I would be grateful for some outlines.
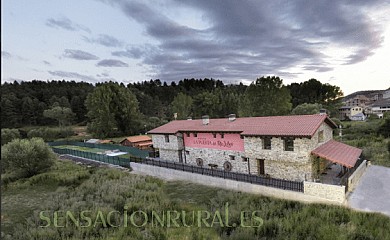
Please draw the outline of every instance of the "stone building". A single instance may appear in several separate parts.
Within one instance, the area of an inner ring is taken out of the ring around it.
[[[152,140],[149,136],[143,135],[139,135],[141,136],[136,136],[128,137],[124,139],[120,142],[122,144],[120,145],[134,147],[141,149],[149,149],[152,145]]]
[[[333,136],[333,129],[338,126],[325,115],[321,114],[311,115],[279,116],[263,117],[237,118],[233,115],[222,119],[210,119],[206,116],[200,120],[183,120],[173,121],[147,132],[152,136],[153,146],[159,150],[161,159],[185,163],[203,167],[250,174],[263,175],[276,178],[299,181],[316,179],[318,174],[322,173],[330,163],[336,163],[348,168],[353,168],[361,153],[361,150],[332,140]]]

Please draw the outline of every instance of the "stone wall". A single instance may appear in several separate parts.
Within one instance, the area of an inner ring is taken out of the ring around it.
[[[361,177],[364,173],[368,167],[369,165],[367,161],[368,160],[364,160],[351,176],[348,179],[348,191],[353,191],[354,189],[358,183]]]
[[[159,151],[160,158],[166,160],[168,160],[176,162],[180,162],[179,153],[179,151],[177,150],[161,149]]]
[[[311,182],[305,181],[304,184],[304,193],[307,195],[314,196],[326,199],[340,203],[344,203],[346,198],[345,190],[345,186],[332,185],[320,183]]]
[[[168,180],[182,181],[186,181],[209,186],[227,189],[236,191],[245,192],[284,199],[314,203],[327,203],[341,205],[343,201],[339,202],[332,199],[322,197],[314,195],[309,195],[305,193],[291,191],[254,184],[214,177],[193,173],[153,166],[131,162],[130,165],[133,171],[132,173],[139,174],[144,174]]]
[[[221,150],[204,148],[197,148],[185,147],[186,153],[185,160],[187,164],[197,165],[196,160],[197,158],[201,158],[203,161],[203,166],[207,167],[209,163],[210,164],[214,164],[218,165],[217,169],[224,169],[223,164],[227,161],[232,164],[232,172],[248,173],[248,166],[248,162],[243,161],[243,157],[245,157],[245,153],[240,151],[225,150]],[[249,168],[252,173],[252,165],[254,171],[256,168],[256,162],[252,160],[249,164],[250,164]],[[234,160],[231,160],[231,156],[234,156]]]
[[[152,134],[152,139],[154,148],[163,149],[175,150],[179,150],[183,149],[183,142],[182,137],[181,137],[174,135],[168,135],[169,137],[169,142],[166,142],[165,137],[165,135],[154,134],[153,136]]]
[[[284,151],[284,140],[279,137],[273,137],[271,140],[271,150],[263,149],[263,140],[259,137],[245,137],[244,142],[246,156],[252,160],[261,159],[265,159],[264,163],[265,167],[265,174],[268,174],[272,177],[300,181],[307,179],[311,179],[311,172],[310,153],[313,148],[312,140],[307,138],[296,138],[294,141],[294,151]]]
[[[311,151],[322,144],[333,138],[333,131],[331,127],[324,122],[320,126],[312,138],[294,138],[294,151],[284,151],[284,140],[280,137],[273,137],[271,140],[271,150],[263,149],[263,140],[259,137],[244,137],[244,151],[215,149],[211,148],[200,148],[183,146],[183,140],[186,136],[179,137],[174,135],[169,135],[169,142],[165,142],[165,135],[152,135],[154,147],[160,149],[160,158],[173,161],[179,161],[179,154],[178,150],[183,150],[183,162],[190,164],[197,165],[196,158],[202,158],[205,167],[209,164],[217,164],[219,169],[223,169],[223,164],[228,160],[232,165],[232,171],[243,173],[258,174],[258,170],[257,159],[264,159],[264,167],[265,173],[271,177],[296,181],[313,180],[316,172],[313,168],[313,159],[311,156]],[[323,141],[319,141],[319,131],[323,131]],[[249,158],[249,168],[247,161],[243,161],[242,157]],[[231,160],[231,156],[235,156],[235,160]]]

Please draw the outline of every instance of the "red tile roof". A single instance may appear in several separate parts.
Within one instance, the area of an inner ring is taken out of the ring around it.
[[[147,143],[141,143],[137,145],[139,146],[150,146],[154,143],[150,142],[145,142]]]
[[[139,135],[141,136],[136,136],[128,137],[121,141],[122,142],[126,140],[128,140],[130,142],[134,143],[148,141],[152,141],[152,140],[150,136],[143,135]]]
[[[149,131],[148,134],[174,134],[178,132],[184,132],[188,131],[197,132],[237,132],[243,135],[262,136],[287,136],[308,137],[312,137],[317,130],[324,121],[334,129],[338,126],[325,115],[315,114],[317,115],[302,115],[280,116],[257,117],[238,118],[230,123],[227,118],[219,119],[210,119],[208,125],[203,125],[201,120],[180,120],[172,121],[164,125]]]
[[[355,166],[356,162],[360,156],[362,152],[362,150],[361,149],[350,146],[343,143],[338,142],[334,140],[329,140],[329,141],[323,144],[315,149],[311,152],[312,154],[320,157],[330,161],[338,163],[349,168],[351,168]]]

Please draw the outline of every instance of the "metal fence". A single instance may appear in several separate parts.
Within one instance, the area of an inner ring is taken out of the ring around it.
[[[149,156],[149,151],[143,150],[141,150],[137,148],[119,145],[113,144],[98,144],[82,142],[72,141],[58,141],[54,142],[49,142],[48,144],[53,147],[63,145],[73,145],[82,147],[95,148],[111,150],[119,149],[120,151],[127,152],[132,155],[138,157],[144,158],[148,156]]]
[[[295,191],[299,192],[303,192],[304,190],[303,182],[292,181],[267,177],[260,176],[241,173],[233,172],[228,172],[223,170],[207,168],[175,162],[169,161],[150,159],[151,158],[146,159],[142,158],[130,157],[130,161],[149,165],[167,168],[178,170],[210,176],[233,180],[244,182],[272,187],[287,190]]]
[[[58,154],[67,155],[71,155],[80,157],[88,159],[96,160],[97,161],[129,168],[130,167],[129,158],[125,157],[125,158],[118,156],[108,156],[106,155],[89,152],[82,151],[69,149],[65,149],[52,147],[53,151]]]

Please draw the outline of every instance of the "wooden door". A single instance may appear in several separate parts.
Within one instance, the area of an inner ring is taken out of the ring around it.
[[[257,165],[258,175],[263,175],[265,174],[264,163],[264,159],[257,159]]]

